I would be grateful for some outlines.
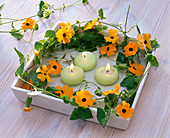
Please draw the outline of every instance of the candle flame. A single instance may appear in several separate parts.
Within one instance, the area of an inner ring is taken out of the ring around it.
[[[70,65],[70,71],[73,72],[73,70],[74,64],[72,62]]]
[[[111,64],[107,63],[106,68],[106,69],[107,74],[110,70],[110,65]]]
[[[83,52],[82,55],[84,57],[86,57],[86,53]]]

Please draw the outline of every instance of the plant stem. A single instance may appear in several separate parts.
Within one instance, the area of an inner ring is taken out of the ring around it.
[[[128,17],[130,9],[130,7],[129,5],[126,17],[125,26],[125,33],[126,31],[127,25]]]

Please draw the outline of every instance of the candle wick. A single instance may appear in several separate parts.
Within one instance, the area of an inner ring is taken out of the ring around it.
[[[72,72],[73,72],[72,68],[71,71]]]
[[[82,56],[87,57],[85,55]]]
[[[106,73],[110,72],[108,71],[110,70],[106,70]]]

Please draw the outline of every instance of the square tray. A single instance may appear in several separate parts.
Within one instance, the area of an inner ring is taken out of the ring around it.
[[[51,110],[68,115],[72,115],[71,114],[74,108],[73,106],[64,103],[63,100],[50,96],[43,94],[38,95],[33,97],[32,105],[34,105]],[[12,85],[11,84],[11,88],[17,99],[22,102],[25,102],[25,100],[27,96],[27,92],[29,92],[30,91],[20,88],[22,87],[24,82],[16,78]],[[129,127],[128,126],[130,121],[130,119],[125,120],[123,118],[112,115],[111,115],[107,124],[105,125],[125,130]],[[142,88],[146,79],[147,74],[146,74],[141,82],[136,94],[134,101],[132,105],[132,107],[134,110],[139,97],[142,90]],[[94,118],[86,120],[98,123],[99,123],[96,117],[97,113],[97,108],[93,107],[90,107],[91,110]],[[58,85],[63,86],[64,84],[60,81],[59,77],[55,78],[54,78],[52,83],[48,84],[49,85],[56,86]],[[85,71],[85,79],[88,80],[95,81],[94,78],[91,78],[91,74],[95,75],[94,74],[95,69],[93,69],[93,70],[86,73]],[[105,58],[101,61],[103,62],[98,63],[96,68],[102,65],[106,65],[107,62],[111,62],[111,61]],[[24,69],[25,70],[30,67],[33,63],[34,55],[33,55],[30,60],[26,65]],[[111,89],[113,89],[113,85],[111,86],[105,86],[99,85],[103,91]],[[59,22],[57,22],[52,29],[53,30],[57,31],[60,27]],[[119,73],[119,78],[118,82],[119,84],[124,77],[124,75],[120,73]],[[149,63],[148,63],[145,69],[145,71],[150,67]],[[123,36],[119,36],[120,38],[120,42],[122,41],[124,37]],[[76,52],[74,52],[70,54],[74,56],[78,53]],[[47,59],[43,59],[43,63],[47,63]],[[78,89],[78,86],[74,86],[73,89],[76,90]],[[94,53],[97,57],[98,58],[97,52],[94,52]],[[93,87],[92,88],[90,91],[94,91]],[[53,83],[57,81],[56,85]],[[62,64],[64,67],[66,64],[65,65]],[[107,35],[107,32],[106,34],[103,35]]]

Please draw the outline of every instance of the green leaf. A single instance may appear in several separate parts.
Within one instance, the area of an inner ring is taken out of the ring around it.
[[[100,90],[96,90],[95,93],[95,95],[100,96],[102,96],[102,91]]]
[[[11,35],[19,40],[23,38],[23,35],[19,33],[19,30],[14,29],[13,28],[10,32]]]
[[[106,112],[102,109],[98,107],[97,110],[97,119],[99,122],[103,127],[104,128],[108,121],[110,116],[110,112]]]
[[[32,97],[28,97],[27,96],[26,101],[25,103],[26,107],[30,107],[30,106],[32,102]]]
[[[37,14],[39,17],[43,17],[43,5],[46,4],[42,1],[40,1],[39,8],[39,10]]]
[[[124,87],[125,87],[129,90],[133,89],[136,85],[134,80],[135,79],[129,76],[125,78],[124,78],[122,82],[119,84]]]
[[[35,42],[34,47],[36,50],[42,50],[43,48],[43,47],[42,43],[38,42]]]
[[[95,30],[97,30],[99,32],[105,30],[107,30],[108,27],[104,25],[97,25],[96,27],[95,25]]]
[[[135,76],[134,80],[136,82],[134,83],[139,83],[142,77],[143,76]]]
[[[98,16],[102,21],[102,19],[106,19],[106,17],[104,17],[103,10],[101,7],[98,12]]]
[[[0,7],[0,12],[2,10],[5,5],[5,3],[3,3]]]
[[[54,35],[55,35],[55,31],[53,30],[47,30],[45,36],[46,37],[50,37]]]
[[[119,52],[117,57],[116,62],[117,65],[121,63],[126,63],[126,58],[124,54],[120,52]],[[118,64],[118,62],[119,62],[119,63]]]
[[[20,59],[19,58],[20,64],[25,63],[25,59],[24,55],[20,52],[14,47],[14,49],[18,55]]]
[[[79,115],[78,108],[75,108],[72,113],[70,117],[70,120],[75,120],[79,119]]]
[[[82,119],[88,119],[93,118],[92,114],[90,109],[88,108],[79,107],[78,110],[79,114],[79,118]]]
[[[15,73],[16,76],[21,75],[23,72],[24,67],[24,63],[22,63],[18,68]]]
[[[140,34],[141,34],[140,30],[137,24],[136,27],[139,35]]]
[[[156,39],[152,40],[151,41],[151,46],[153,51],[155,51],[158,47],[159,49],[160,45],[157,41]]]
[[[70,100],[70,104],[73,106],[77,106],[77,103],[76,105],[75,100],[73,96]]]
[[[158,67],[159,65],[158,61],[157,61],[156,57],[151,54],[147,54],[146,59],[147,61],[151,63],[151,67],[152,66]]]
[[[84,4],[88,4],[88,0],[82,0],[83,5]]]
[[[38,30],[39,28],[37,22],[34,27],[34,30]]]
[[[25,79],[29,80],[32,79],[32,82],[35,83],[35,82],[39,81],[39,80],[37,76],[36,72],[32,71],[27,75],[27,78]]]
[[[57,89],[58,88],[47,86],[46,91],[62,91]]]
[[[86,41],[91,41],[95,39],[95,37],[94,32],[86,32],[84,31],[81,35],[82,39]]]
[[[63,99],[64,103],[68,104],[69,102],[69,98],[70,100],[69,96],[65,95],[64,95],[60,97],[62,98],[60,99]]]

